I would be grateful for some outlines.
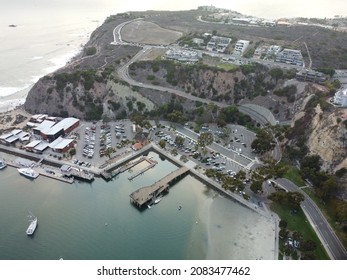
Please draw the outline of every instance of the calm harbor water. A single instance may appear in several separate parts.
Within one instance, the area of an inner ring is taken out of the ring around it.
[[[230,258],[230,252],[223,253],[226,244],[214,245],[213,252],[207,253],[211,249],[210,220],[218,220],[219,225],[212,232],[219,228],[222,223],[233,225],[230,229],[223,226],[223,235],[226,240],[240,234],[236,221],[222,219],[224,211],[241,213],[244,207],[218,195],[189,175],[172,187],[169,194],[164,197],[161,202],[150,209],[140,211],[130,203],[129,194],[138,188],[152,183],[178,168],[166,160],[161,160],[157,154],[150,153],[160,164],[130,182],[127,178],[132,174],[127,172],[109,182],[98,178],[92,183],[83,183],[65,184],[42,176],[32,181],[19,175],[16,169],[8,167],[0,172],[1,183],[0,192],[0,259],[17,260],[32,259],[36,260],[53,259],[90,259],[94,260],[117,259],[204,259],[210,256],[214,259]],[[25,231],[28,225],[28,210],[38,217],[40,223],[33,237],[26,236]],[[250,255],[245,255],[241,253],[231,258],[254,258]],[[258,216],[247,210],[244,214],[259,220]],[[208,210],[214,201],[219,201],[212,212]],[[144,163],[134,167],[132,173],[144,167]],[[178,205],[182,205],[182,209],[178,211]]]

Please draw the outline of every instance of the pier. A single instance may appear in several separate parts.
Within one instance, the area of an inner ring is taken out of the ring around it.
[[[153,184],[149,186],[143,187],[130,194],[131,202],[140,208],[153,202],[159,196],[165,191],[169,191],[169,186],[184,177],[190,170],[184,166],[172,172],[163,178]]]

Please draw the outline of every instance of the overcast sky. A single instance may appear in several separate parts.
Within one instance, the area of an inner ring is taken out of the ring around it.
[[[182,10],[193,9],[200,5],[213,5],[217,7],[226,8],[240,12],[249,15],[254,15],[260,17],[278,18],[281,17],[297,17],[301,16],[308,17],[332,17],[335,15],[340,15],[347,16],[347,0],[254,0],[197,0],[193,1],[189,0],[176,0],[172,1],[156,0],[136,0],[132,1],[116,0],[9,0],[0,0],[0,15],[8,10],[19,9],[23,10],[32,8],[43,9],[60,9],[65,10],[74,9],[78,7],[82,9],[88,9],[91,11],[100,11],[111,14],[119,12],[141,10]]]

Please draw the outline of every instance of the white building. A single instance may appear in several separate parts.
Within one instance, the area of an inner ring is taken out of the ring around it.
[[[166,51],[165,56],[166,59],[171,59],[176,60],[182,62],[198,62],[200,58],[198,53],[194,51],[183,50],[179,50],[169,49],[170,50]]]
[[[276,55],[281,51],[282,47],[277,45],[272,45],[268,48],[267,53],[267,55]]]
[[[235,46],[234,53],[234,55],[238,55],[242,56],[244,54],[250,43],[249,41],[243,40],[238,40]]]
[[[192,39],[193,43],[194,43],[198,45],[199,45],[199,46],[204,44],[204,40],[200,38],[194,38]]]
[[[336,105],[343,107],[347,107],[347,88],[344,88],[335,93],[334,99],[333,102]]]

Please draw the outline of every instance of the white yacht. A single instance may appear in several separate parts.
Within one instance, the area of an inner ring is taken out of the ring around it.
[[[27,177],[31,179],[36,179],[39,175],[40,174],[31,168],[19,168],[17,169],[20,174]]]
[[[38,222],[38,221],[37,217],[34,217],[34,218],[31,222],[29,226],[26,231],[26,234],[29,235],[33,235],[36,229]]]

